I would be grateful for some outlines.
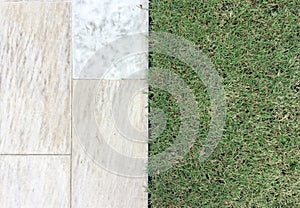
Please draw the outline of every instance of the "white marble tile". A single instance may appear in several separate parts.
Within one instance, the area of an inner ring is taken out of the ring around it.
[[[5,156],[1,155],[0,158],[0,197],[1,207],[6,208],[55,208],[70,208],[70,156]]]
[[[147,58],[148,42],[146,37],[148,30],[148,0],[132,0],[128,1],[116,0],[86,0],[84,1],[73,1],[72,17],[73,37],[73,66],[74,64],[73,78],[80,79],[144,79],[146,76],[146,70],[148,66],[148,56]]]
[[[147,195],[146,191],[147,181],[146,165],[148,152],[147,135],[147,95],[143,92],[147,91],[147,85],[145,81],[139,80],[107,81],[109,80],[74,80],[73,101],[73,153],[72,165],[73,169],[72,176],[73,185],[72,190],[73,208],[79,208],[83,207],[88,208],[116,208],[121,207],[140,208],[147,207]]]
[[[70,17],[71,3],[55,3],[28,2],[24,3],[0,3],[0,22],[1,26],[0,35],[0,124],[0,154],[61,154],[70,153],[70,127],[71,123],[70,94],[71,76],[70,51],[71,37],[70,30],[71,26]]]

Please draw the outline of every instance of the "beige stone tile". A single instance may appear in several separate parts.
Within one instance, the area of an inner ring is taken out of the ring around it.
[[[73,99],[73,154],[72,165],[73,169],[72,174],[72,190],[73,208],[79,208],[83,207],[88,208],[116,208],[121,207],[140,208],[147,207],[147,195],[146,191],[147,181],[146,166],[148,150],[147,135],[147,96],[143,93],[148,90],[145,81],[131,80],[124,81],[92,80],[74,80]]]
[[[1,156],[0,158],[0,197],[1,207],[10,208],[52,208],[56,207],[63,208],[70,208],[70,156]]]
[[[70,104],[70,91],[71,75],[70,52],[70,3],[54,3],[29,2],[25,3],[0,3],[0,22],[1,26],[0,37],[0,119],[0,154],[61,154],[70,153],[70,121],[71,117]]]

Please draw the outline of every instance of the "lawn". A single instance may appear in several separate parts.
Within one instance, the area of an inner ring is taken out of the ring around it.
[[[197,100],[199,109],[200,118],[199,132],[196,141],[190,152],[178,163],[165,172],[152,175],[149,179],[149,204],[151,208],[180,207],[300,207],[300,129],[299,125],[300,111],[299,99],[300,83],[300,53],[299,49],[300,41],[300,2],[296,0],[266,1],[258,1],[174,0],[151,0],[150,5],[150,31],[163,31],[182,37],[196,44],[211,60],[223,81],[227,102],[226,125],[222,139],[212,155],[205,162],[199,162],[200,151],[207,135],[210,119],[210,102],[208,94],[201,80],[195,74],[191,68],[176,58],[153,52],[150,56],[150,66],[171,69],[183,79],[192,91]],[[150,156],[160,153],[171,145],[180,128],[180,110],[175,98],[168,92],[154,87],[150,87],[149,95],[150,117],[152,108],[160,108],[167,113],[167,124],[163,132],[155,139],[151,141],[149,152]]]

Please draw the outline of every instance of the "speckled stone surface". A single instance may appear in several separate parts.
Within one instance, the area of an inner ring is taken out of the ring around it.
[[[126,39],[132,35],[141,33],[146,35],[148,30],[148,2],[145,0],[132,0],[128,1],[116,0],[86,0],[84,1],[73,1],[72,17],[73,37],[73,78],[78,79],[144,79],[146,75],[146,70],[148,66],[147,55],[146,53],[148,44],[147,40],[142,38],[136,39],[137,38]],[[117,59],[111,60],[111,57],[117,57]]]
[[[1,207],[6,208],[43,208],[70,208],[70,156],[24,156],[10,155],[8,156],[0,155],[0,197]]]
[[[71,147],[71,98],[70,94],[71,80],[70,46],[71,26],[70,18],[71,12],[71,3],[53,3],[27,2],[25,3],[0,3],[0,95],[1,99],[0,104],[0,154],[65,154],[70,153]]]

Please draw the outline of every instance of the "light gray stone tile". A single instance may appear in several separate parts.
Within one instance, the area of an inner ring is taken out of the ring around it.
[[[110,80],[121,79],[145,79],[146,75],[146,70],[148,66],[148,56],[147,58],[148,42],[146,37],[148,30],[148,0],[132,0],[128,1],[116,0],[86,0],[84,1],[73,1],[72,17],[73,33],[73,66],[74,64],[73,78],[80,79],[106,79]]]
[[[54,3],[29,2],[25,3],[0,3],[0,22],[1,26],[0,35],[0,124],[0,154],[61,154],[70,153],[70,127],[71,123],[70,94],[71,75],[70,52],[70,15],[71,3]]]
[[[147,192],[146,194],[147,180],[146,165],[148,152],[147,135],[147,95],[143,92],[147,91],[147,85],[145,81],[139,80],[107,81],[109,80],[74,80],[73,101],[73,153],[72,165],[73,169],[72,174],[72,190],[73,208],[80,208],[82,207],[91,208],[97,207],[102,208],[114,208],[121,207],[140,208],[147,207]]]
[[[56,207],[63,208],[70,208],[70,156],[2,156],[0,158],[0,197],[1,207],[10,208],[52,208]]]

